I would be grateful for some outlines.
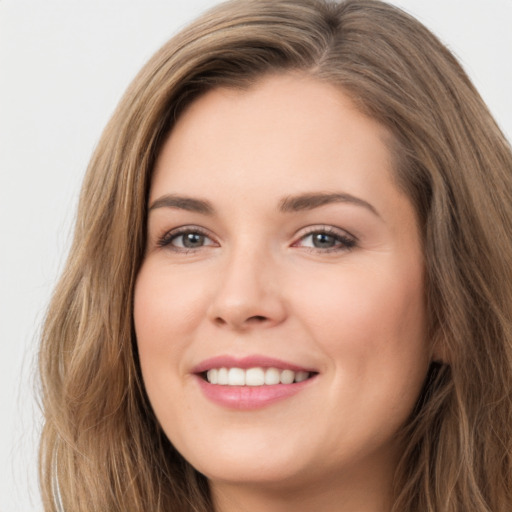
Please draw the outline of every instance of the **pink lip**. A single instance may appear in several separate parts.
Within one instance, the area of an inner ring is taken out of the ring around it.
[[[205,372],[213,368],[232,368],[234,367],[244,369],[256,367],[268,368],[272,367],[280,369],[286,369],[294,371],[301,371],[316,372],[316,370],[310,368],[306,368],[281,360],[260,355],[253,355],[240,358],[236,358],[231,356],[223,355],[205,360],[193,368],[191,372],[197,374]]]
[[[299,383],[258,386],[233,386],[210,384],[199,376],[197,376],[197,381],[202,391],[206,397],[213,402],[224,407],[232,409],[246,410],[259,409],[292,396],[298,393],[315,380],[315,376]]]
[[[211,384],[202,378],[201,374],[213,368],[237,368],[246,369],[256,367],[286,369],[294,371],[307,371],[311,373],[317,373],[314,369],[305,368],[285,361],[258,355],[237,358],[230,356],[219,356],[208,359],[195,366],[192,371],[195,375],[198,384],[205,397],[216,404],[230,409],[247,410],[259,409],[295,395],[308,386],[317,379],[315,375],[306,380],[299,383],[256,386],[232,386]]]

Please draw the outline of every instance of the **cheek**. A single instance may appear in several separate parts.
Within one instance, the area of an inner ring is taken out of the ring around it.
[[[183,382],[187,375],[184,361],[187,348],[190,344],[193,327],[204,314],[201,292],[196,282],[181,278],[181,274],[175,270],[170,271],[165,265],[156,265],[149,258],[143,265],[137,279],[134,296],[134,323],[139,357],[144,385],[153,408],[162,425],[171,425],[175,424],[174,415],[182,402],[181,391]],[[170,389],[174,390],[171,398],[169,394]]]
[[[403,268],[388,268],[372,273],[367,265],[363,274],[354,269],[336,278],[332,275],[328,286],[321,280],[314,281],[318,284],[310,289],[310,301],[303,303],[303,313],[308,315],[311,334],[324,353],[331,366],[326,374],[330,376],[330,389],[335,397],[332,418],[347,418],[347,411],[351,411],[351,419],[345,419],[349,439],[359,439],[363,431],[375,442],[393,435],[407,420],[419,396],[429,366],[429,355],[428,344],[425,338],[425,309],[422,270],[403,272]],[[333,422],[332,438],[336,438],[339,419]]]
[[[329,276],[319,276],[300,295],[302,312],[313,337],[330,358],[334,365],[338,365],[344,375],[337,375],[341,380],[348,373],[352,376],[351,381],[359,385],[366,380],[370,383],[381,377],[384,382],[393,381],[395,371],[399,373],[397,379],[404,378],[404,387],[408,378],[412,378],[415,385],[421,385],[423,369],[428,363],[428,345],[425,335],[426,330],[423,274],[421,266],[416,262],[412,265],[383,265],[345,268],[338,273],[331,272]],[[395,385],[400,386],[402,382],[397,381]]]
[[[197,283],[186,279],[182,279],[179,272],[173,271],[172,273],[164,268],[155,268],[149,259],[140,270],[135,289],[134,300],[134,322],[140,352],[144,354],[148,353],[167,354],[175,352],[186,342],[185,335],[204,313],[201,300],[202,292]]]
[[[176,419],[179,411],[183,412],[189,405],[183,394],[183,385],[187,377],[184,361],[187,348],[190,344],[193,327],[204,314],[201,289],[197,287],[197,282],[192,282],[181,273],[149,258],[144,263],[138,275],[134,295],[134,323],[139,357],[144,385],[154,412],[169,437],[175,438],[179,435],[173,429],[177,423]]]

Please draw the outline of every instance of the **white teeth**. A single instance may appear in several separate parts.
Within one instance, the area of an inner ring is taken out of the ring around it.
[[[283,384],[289,384],[293,383],[295,377],[295,373],[291,370],[283,370],[281,373],[280,378],[280,382]]]
[[[275,385],[280,383],[280,372],[278,369],[274,368],[268,368],[265,373],[265,384],[268,385]]]
[[[207,373],[207,380],[212,384],[217,384],[218,382],[218,370],[216,369],[210,369]]]
[[[245,371],[245,382],[247,386],[262,386],[265,382],[265,373],[263,368],[252,368]]]
[[[256,367],[245,370],[240,368],[227,368],[223,367],[208,370],[206,374],[206,378],[209,383],[213,384],[233,386],[250,386],[252,387],[266,385],[289,384],[302,382],[310,377],[310,373],[306,371],[279,370],[278,368],[266,368]]]
[[[237,368],[230,368],[228,371],[228,384],[232,386],[244,386],[245,384],[245,372],[243,369]]]
[[[217,383],[220,385],[228,385],[229,382],[228,377],[228,372],[227,368],[220,368],[218,371],[217,379]]]

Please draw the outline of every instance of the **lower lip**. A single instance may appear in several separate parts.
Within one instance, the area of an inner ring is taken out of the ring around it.
[[[203,393],[208,399],[216,404],[230,409],[249,410],[258,409],[293,396],[306,388],[315,378],[313,377],[299,383],[256,386],[230,386],[214,384],[209,383],[199,376],[197,376],[198,383]]]

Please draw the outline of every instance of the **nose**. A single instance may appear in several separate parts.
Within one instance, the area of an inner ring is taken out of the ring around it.
[[[279,283],[279,272],[278,265],[269,254],[263,254],[263,251],[240,250],[233,253],[223,264],[223,268],[218,277],[216,293],[209,307],[208,316],[217,326],[242,331],[258,328],[265,328],[275,326],[283,322],[287,315],[285,302]]]

